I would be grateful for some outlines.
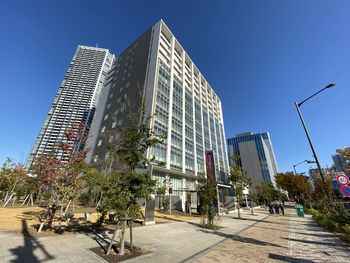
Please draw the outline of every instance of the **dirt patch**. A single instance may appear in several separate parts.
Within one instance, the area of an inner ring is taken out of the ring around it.
[[[182,213],[175,211],[171,213],[173,214],[164,213],[156,210],[154,216],[156,224],[163,223],[183,222],[186,222],[198,219],[199,221],[200,219],[200,215],[193,215],[191,216],[187,214]]]
[[[120,262],[133,258],[151,253],[150,251],[143,248],[140,248],[134,247],[131,249],[126,243],[125,246],[125,254],[122,256],[118,255],[118,248],[114,245],[113,245],[109,255],[105,255],[105,254],[107,250],[108,246],[91,248],[90,250],[96,254],[100,257],[104,259],[108,262],[112,263],[116,262]]]
[[[52,231],[43,231],[39,234],[37,234],[37,229],[38,229],[44,214],[46,210],[45,207],[40,207],[36,206],[34,207],[5,207],[7,208],[0,207],[0,230],[3,231],[11,231],[10,232],[23,235],[27,233],[33,236],[53,236],[59,234],[71,234],[85,232],[91,232],[95,228],[93,225],[97,220],[99,216],[95,208],[89,207],[75,207],[73,220],[69,223],[63,220],[61,223],[61,228],[59,228],[58,211],[53,222],[53,227]],[[188,222],[196,219],[200,220],[200,216],[196,215],[188,216],[190,215],[174,211],[171,214],[155,211],[155,220],[156,224],[179,222]],[[105,223],[103,228],[108,230],[113,228],[114,230],[115,224],[110,222],[106,224]],[[84,214],[84,213],[89,211],[90,215],[88,220],[86,220]],[[141,223],[134,223],[133,226],[136,227],[141,226]],[[26,229],[24,230],[24,224]]]

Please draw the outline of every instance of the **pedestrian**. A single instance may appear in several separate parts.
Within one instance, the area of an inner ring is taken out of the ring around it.
[[[283,216],[284,214],[284,207],[283,203],[280,203],[280,209]]]
[[[272,214],[273,214],[273,207],[272,203],[269,203],[268,208],[269,206],[269,213]]]
[[[277,201],[276,201],[274,206],[275,210],[275,213],[278,214],[279,214],[279,205]]]

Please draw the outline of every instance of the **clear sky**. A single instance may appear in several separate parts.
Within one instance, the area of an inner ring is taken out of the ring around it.
[[[322,166],[332,165],[331,156],[337,149],[350,144],[349,104],[350,90],[350,1],[325,1],[317,0],[281,1],[277,0],[225,1],[164,1],[137,0],[131,1],[34,1],[19,1],[13,0],[0,2],[0,80],[1,95],[0,164],[7,155],[23,163],[39,131],[70,61],[78,44],[98,46],[110,49],[113,53],[118,54],[140,35],[160,19],[164,20],[222,100],[226,134],[228,139],[237,133],[251,131],[255,133],[269,131],[271,136],[280,172],[292,169],[292,165],[306,159],[311,159],[312,155],[296,111],[293,102],[302,100],[331,82],[338,84],[334,89],[327,90],[303,105],[302,110]],[[311,164],[297,166],[299,172],[306,171]]]

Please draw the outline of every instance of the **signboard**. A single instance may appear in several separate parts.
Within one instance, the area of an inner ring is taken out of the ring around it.
[[[205,154],[206,161],[206,165],[207,177],[211,177],[212,179],[216,180],[215,169],[214,156],[213,151],[206,151]]]
[[[338,173],[337,178],[336,177],[337,182],[341,184],[342,185],[347,185],[349,182],[349,178],[342,172],[340,173]]]
[[[207,178],[211,178],[216,182],[215,166],[214,157],[213,151],[210,150],[205,152],[206,169],[207,173]],[[217,184],[216,183],[216,188],[217,198],[214,199],[216,200],[213,200],[213,205],[217,212],[219,212],[219,193]]]
[[[346,185],[342,185],[341,189],[340,190],[341,194],[345,197],[350,197],[350,187]]]
[[[243,192],[242,190],[243,195],[248,195],[249,193],[249,189],[246,187],[244,187]]]
[[[145,220],[144,220],[146,225],[149,224],[154,224],[154,216],[155,204],[155,200],[153,199],[151,199],[146,201],[145,212]]]

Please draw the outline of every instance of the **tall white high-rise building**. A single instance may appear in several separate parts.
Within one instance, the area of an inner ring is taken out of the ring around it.
[[[174,195],[182,196],[185,201],[186,191],[194,190],[199,176],[206,174],[205,153],[208,149],[214,152],[216,178],[218,182],[227,183],[227,173],[229,169],[221,101],[210,85],[181,45],[163,21],[159,21],[117,57],[108,75],[103,93],[90,132],[90,139],[87,144],[93,148],[87,159],[91,164],[109,158],[108,148],[109,140],[118,125],[125,123],[125,115],[124,106],[126,101],[132,111],[139,111],[143,102],[145,103],[148,116],[153,116],[150,126],[157,134],[166,135],[166,140],[162,143],[155,146],[147,152],[148,159],[154,156],[154,160],[148,168],[156,180],[161,184],[167,179],[172,187]]]
[[[29,171],[36,158],[44,154],[52,153],[61,158],[70,158],[57,149],[58,144],[65,139],[64,132],[69,128],[78,129],[78,125],[88,132],[94,115],[97,104],[105,79],[114,59],[114,55],[106,49],[79,45],[69,65],[63,80],[60,85],[58,91],[30,154],[26,162],[26,167]]]

